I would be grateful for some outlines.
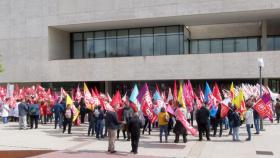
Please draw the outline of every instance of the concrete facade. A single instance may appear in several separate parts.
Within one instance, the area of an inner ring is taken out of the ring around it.
[[[188,25],[195,30],[204,30],[205,35],[194,34],[194,36],[203,37],[221,36],[225,35],[217,33],[209,34],[209,29],[216,29],[208,26],[208,32],[203,25],[229,24],[234,23],[227,28],[243,28],[241,32],[224,32],[231,37],[244,33],[261,35],[262,29],[259,23],[264,20],[272,21],[280,17],[280,0],[237,0],[233,2],[229,0],[118,0],[23,0],[0,0],[0,52],[5,70],[0,76],[0,82],[48,82],[71,81],[107,81],[130,80],[158,80],[181,79],[213,79],[258,78],[258,67],[257,58],[263,57],[265,62],[263,73],[264,78],[280,78],[280,69],[277,68],[280,55],[279,51],[268,52],[264,51],[259,52],[216,54],[193,54],[162,56],[132,57],[93,59],[77,59],[69,60],[70,50],[69,32],[107,29],[172,25]],[[268,34],[280,33],[278,27],[270,28],[268,23]]]

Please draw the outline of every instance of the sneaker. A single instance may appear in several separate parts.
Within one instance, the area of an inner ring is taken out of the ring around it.
[[[116,153],[115,149],[114,151],[109,152],[111,153]]]
[[[139,152],[136,151],[132,153],[136,154]]]
[[[250,141],[252,139],[247,138],[246,141]]]

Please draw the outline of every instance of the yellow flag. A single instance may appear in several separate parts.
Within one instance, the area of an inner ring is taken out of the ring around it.
[[[72,122],[73,121],[74,122],[77,118],[79,115],[79,111],[80,113],[79,109],[77,109],[73,103],[73,102],[70,96],[67,94],[66,99],[66,106],[70,105],[72,112],[73,110],[73,116],[74,114]]]
[[[247,111],[246,110],[245,106],[244,93],[242,89],[240,89],[239,92],[238,96],[235,98],[234,103],[235,104],[237,109],[241,112]]]
[[[67,94],[66,101],[66,105],[67,107],[69,103],[71,107],[73,104],[73,102],[70,96]]]
[[[177,99],[179,103],[184,107],[182,108],[186,108],[185,101],[185,99],[183,95],[183,89],[182,84],[180,84],[180,88],[178,94],[178,99]]]
[[[235,90],[233,82],[231,83],[230,92],[230,97],[233,102],[235,98]]]

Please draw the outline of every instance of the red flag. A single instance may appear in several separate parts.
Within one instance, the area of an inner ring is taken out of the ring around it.
[[[79,84],[76,91],[75,99],[78,100],[79,103],[82,97],[81,90],[80,92]]]
[[[222,100],[221,94],[219,90],[219,88],[216,82],[213,89],[213,96],[215,97],[216,101],[218,101],[219,104]]]
[[[272,111],[268,104],[265,104],[263,100],[260,98],[255,104],[253,107],[259,114],[261,118],[263,118],[268,117],[272,122],[273,115]]]
[[[226,105],[223,101],[221,104],[221,110],[220,117],[223,118],[227,116],[228,112],[230,109],[227,104]]]
[[[195,97],[198,110],[199,109],[201,108],[203,104],[199,98],[195,95]]]
[[[153,121],[154,117],[155,117],[154,114],[155,116],[153,109],[153,105],[151,97],[147,83],[145,83],[143,87],[142,87],[138,96],[137,97],[138,101],[140,102],[143,113],[147,116],[148,116],[149,120],[152,121]]]
[[[178,97],[177,91],[176,80],[174,80],[174,90],[173,88],[174,92],[174,96],[173,96],[175,101],[177,101],[177,97]]]
[[[204,102],[204,94],[199,84],[199,97],[201,102]]]
[[[192,85],[189,79],[188,82],[188,91],[191,98],[194,99],[195,98],[193,90]]]
[[[155,83],[156,87],[156,91],[160,94],[160,91],[157,83]]]
[[[180,109],[177,109],[175,113],[176,113],[176,117],[183,125],[186,129],[188,131],[194,136],[197,136],[198,135],[198,131],[193,127],[191,126],[187,120],[187,119],[183,113],[182,113]]]
[[[111,104],[114,108],[115,105],[119,105],[119,107],[122,103],[122,100],[121,96],[120,91],[117,91],[115,95],[113,96]]]

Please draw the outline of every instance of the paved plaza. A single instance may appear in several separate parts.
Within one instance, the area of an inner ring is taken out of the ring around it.
[[[39,129],[27,130],[18,130],[17,123],[10,123],[7,125],[0,124],[0,151],[9,150],[56,150],[46,154],[35,156],[37,158],[55,158],[102,157],[177,157],[200,158],[273,158],[271,157],[280,158],[280,152],[279,148],[280,142],[280,124],[265,122],[265,132],[263,132],[259,135],[253,135],[253,139],[249,142],[245,141],[247,135],[243,124],[241,128],[240,133],[241,142],[232,142],[231,136],[228,136],[228,131],[224,131],[223,137],[212,137],[210,142],[205,141],[199,142],[197,137],[188,136],[188,141],[186,144],[182,143],[174,144],[174,135],[169,136],[169,143],[159,143],[158,133],[158,129],[153,129],[151,135],[141,135],[139,147],[138,155],[131,154],[129,151],[131,151],[130,142],[124,141],[121,134],[120,140],[116,142],[117,154],[111,154],[107,153],[107,139],[103,140],[98,140],[95,138],[87,136],[87,124],[73,128],[73,135],[63,134],[60,129],[53,129],[53,124],[41,125],[40,124]]]

